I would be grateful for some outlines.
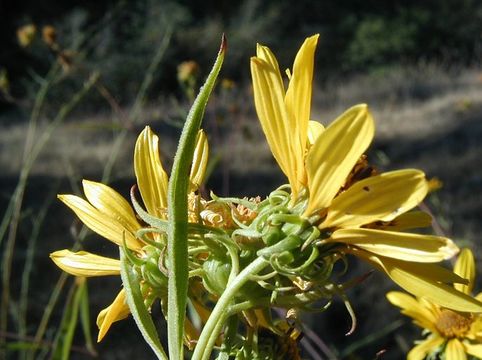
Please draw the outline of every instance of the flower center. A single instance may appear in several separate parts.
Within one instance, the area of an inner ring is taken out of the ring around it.
[[[474,319],[472,314],[463,315],[459,313],[447,309],[443,309],[440,314],[436,322],[436,327],[439,331],[445,338],[464,337],[469,330]]]

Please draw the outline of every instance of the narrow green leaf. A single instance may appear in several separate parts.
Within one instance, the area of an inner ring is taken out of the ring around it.
[[[206,105],[222,65],[226,48],[226,41],[223,37],[219,53],[212,69],[191,108],[183,128],[174,160],[168,188],[168,257],[169,274],[168,289],[168,334],[169,354],[171,359],[183,359],[183,335],[187,298],[188,276],[188,243],[187,238],[188,232],[187,197],[189,182],[189,174],[195,148],[196,137],[202,121]]]
[[[121,277],[126,293],[127,303],[135,321],[144,339],[155,353],[158,359],[169,360],[160,342],[158,334],[149,312],[144,303],[144,300],[139,286],[140,280],[137,274],[127,260],[124,249],[120,248],[121,270]]]

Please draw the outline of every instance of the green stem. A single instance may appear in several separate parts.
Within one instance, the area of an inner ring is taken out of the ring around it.
[[[227,310],[236,295],[242,286],[250,280],[251,275],[257,274],[270,263],[266,261],[263,258],[259,257],[240,272],[239,275],[230,282],[216,304],[206,324],[203,329],[192,357],[192,360],[203,360],[208,359],[213,349],[215,339],[218,337],[224,321],[229,314]]]

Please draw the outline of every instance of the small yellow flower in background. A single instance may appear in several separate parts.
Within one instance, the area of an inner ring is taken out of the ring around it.
[[[401,292],[389,292],[386,297],[394,305],[401,308],[401,313],[412,318],[415,324],[423,329],[427,334],[426,338],[418,343],[408,354],[407,360],[422,360],[428,356],[445,355],[444,360],[458,360],[467,359],[467,354],[482,359],[482,313],[458,312],[441,307],[423,297],[416,298]],[[454,284],[454,288],[470,296],[474,287],[476,271],[473,254],[469,249],[463,249],[460,254],[454,266],[454,272],[469,281],[467,285]],[[482,300],[482,292],[474,297],[478,300]]]
[[[118,193],[108,186],[97,182],[83,180],[83,189],[87,200],[74,195],[58,195],[59,199],[72,209],[82,222],[93,231],[120,247],[125,243],[128,249],[134,252],[141,259],[148,256],[145,250],[147,244],[137,238],[136,234],[142,227],[129,203]],[[145,206],[149,214],[161,219],[166,219],[168,177],[162,166],[159,151],[159,138],[152,132],[150,128],[146,127],[139,136],[136,143],[134,155],[134,168],[139,190]],[[49,255],[58,267],[74,276],[85,277],[120,275],[120,261],[82,251],[74,252],[67,250],[60,250]],[[98,341],[102,341],[113,322],[124,319],[130,312],[126,302],[126,296],[123,288],[118,294],[110,306],[100,312],[97,319],[97,324],[99,328]],[[191,191],[195,191],[203,180],[207,163],[208,147],[206,136],[200,130],[198,137],[191,172]],[[153,239],[159,241],[158,237]]]
[[[259,119],[272,153],[288,180],[291,190],[291,204],[293,209],[302,208],[302,216],[310,221],[322,231],[321,238],[316,245],[333,244],[337,246],[340,253],[356,255],[387,274],[391,279],[406,290],[418,296],[425,295],[440,305],[457,310],[482,311],[482,303],[454,289],[451,284],[463,281],[460,277],[434,263],[451,258],[460,250],[449,238],[401,232],[427,223],[427,214],[420,212],[409,212],[423,200],[432,187],[421,170],[407,169],[378,174],[368,171],[368,175],[360,176],[364,171],[356,166],[364,163],[364,154],[374,137],[375,127],[373,117],[365,104],[356,105],[346,111],[325,128],[320,124],[310,120],[314,59],[318,34],[306,39],[297,54],[292,71],[287,71],[289,82],[286,90],[276,58],[268,47],[257,45],[257,56],[251,58],[251,67],[255,104]]]
[[[51,25],[47,25],[42,28],[42,40],[50,47],[54,47],[58,46],[56,42],[57,40],[57,33],[55,28]]]
[[[31,44],[35,37],[37,30],[35,25],[33,24],[27,24],[17,29],[17,37],[19,44],[23,47],[27,47]]]

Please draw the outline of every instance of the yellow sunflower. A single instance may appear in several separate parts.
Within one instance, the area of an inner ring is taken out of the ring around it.
[[[79,218],[88,228],[119,246],[123,246],[124,241],[129,249],[136,253],[139,258],[146,256],[143,249],[146,244],[136,237],[136,232],[142,228],[131,206],[121,195],[111,188],[101,183],[84,180],[82,185],[86,199],[73,195],[58,195],[59,199],[72,209]],[[136,142],[134,156],[134,168],[139,190],[145,206],[149,214],[161,219],[166,219],[168,177],[162,166],[159,151],[159,139],[147,126],[139,136]],[[86,277],[120,275],[120,261],[82,251],[74,252],[67,250],[54,251],[50,256],[55,264],[65,271],[75,276]],[[102,340],[113,322],[124,319],[130,312],[125,300],[127,299],[123,288],[111,304],[99,313],[97,320],[97,324],[99,328],[98,341]],[[195,191],[202,182],[206,167],[209,150],[205,134],[201,130],[198,135],[190,177],[191,185],[191,191]]]
[[[427,334],[426,338],[418,343],[408,354],[407,360],[421,360],[431,355],[435,356],[445,354],[444,360],[460,360],[467,359],[467,355],[482,359],[482,317],[481,313],[459,312],[441,307],[423,297],[416,298],[401,292],[391,292],[386,295],[390,302],[401,309],[403,314],[412,318],[415,324],[423,329]],[[454,285],[457,290],[471,296],[475,280],[476,271],[473,254],[469,249],[463,249],[454,265],[454,272],[460,276],[468,280],[468,284],[464,285],[458,284]],[[474,297],[482,301],[482,292]]]
[[[459,249],[449,238],[400,232],[407,229],[430,225],[430,217],[422,212],[409,212],[422,201],[431,188],[422,171],[411,169],[400,170],[374,175],[365,164],[366,160],[364,153],[374,137],[374,120],[365,103],[350,108],[336,119],[325,129],[321,124],[310,120],[311,96],[313,79],[314,55],[319,35],[315,35],[306,39],[297,54],[292,71],[287,71],[289,82],[286,90],[276,58],[266,46],[257,45],[257,56],[251,58],[251,67],[255,105],[261,125],[272,153],[288,180],[291,190],[291,203],[294,208],[306,202],[302,215],[318,227],[326,237],[318,245],[332,243],[338,246],[341,253],[353,254],[367,261],[385,273],[394,281],[408,291],[416,295],[428,294],[431,300],[443,306],[457,310],[482,311],[482,304],[462,293],[456,291],[450,284],[464,280],[451,272],[433,263],[448,259],[457,254]]]

